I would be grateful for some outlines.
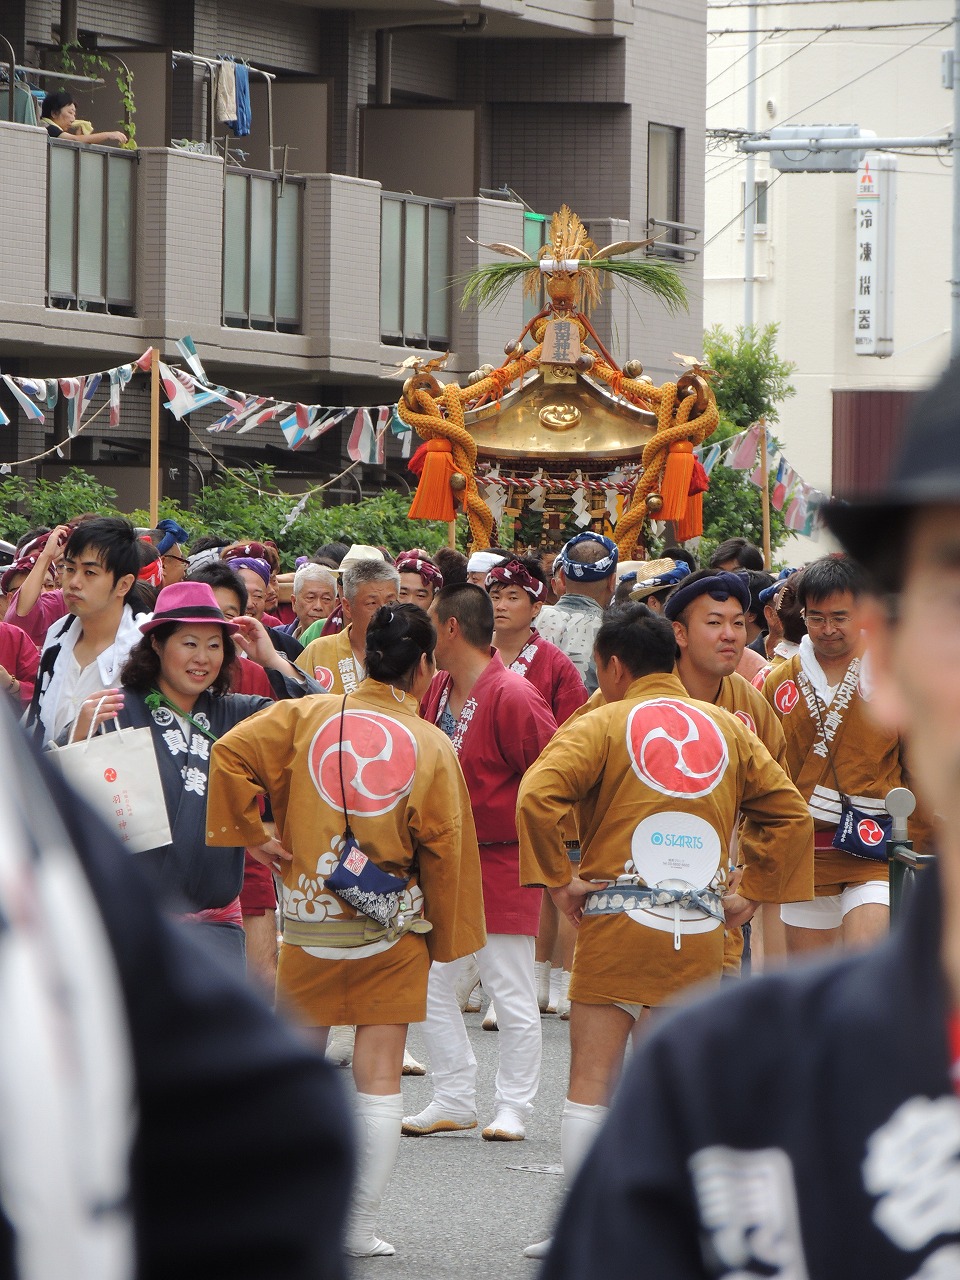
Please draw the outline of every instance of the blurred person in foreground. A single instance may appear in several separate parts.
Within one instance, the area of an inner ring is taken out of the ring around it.
[[[350,1186],[350,1133],[344,1098],[327,1066],[215,960],[205,954],[183,928],[163,919],[134,861],[48,764],[35,758],[7,712],[0,706],[0,754],[5,766],[6,800],[0,848],[0,1279],[9,1280],[269,1280],[342,1280],[341,1232]]]
[[[960,1275],[960,638],[960,462],[955,445],[960,419],[960,368],[957,362],[919,405],[886,491],[869,503],[827,505],[824,519],[848,551],[869,569],[882,598],[864,611],[873,676],[872,713],[908,740],[919,797],[937,816],[937,864],[921,873],[897,926],[877,947],[800,970],[765,977],[688,1008],[655,1031],[630,1068],[608,1123],[582,1169],[562,1218],[543,1280],[638,1277],[866,1277],[872,1280],[922,1280]]]

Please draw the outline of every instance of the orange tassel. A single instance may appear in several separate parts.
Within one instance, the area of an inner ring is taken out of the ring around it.
[[[702,492],[689,496],[686,513],[675,525],[677,541],[684,542],[703,534],[703,499]]]
[[[418,519],[452,521],[457,516],[450,481],[456,469],[453,461],[451,443],[444,439],[432,439],[420,447],[409,465],[409,469],[419,476],[418,486],[408,513],[408,519]]]
[[[670,446],[662,480],[661,489],[663,505],[657,519],[674,521],[682,520],[686,510],[691,478],[694,470],[693,444],[688,441],[681,441]]]

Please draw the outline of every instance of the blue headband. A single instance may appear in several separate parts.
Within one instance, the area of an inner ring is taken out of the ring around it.
[[[691,572],[689,566],[683,562],[678,562],[674,568],[650,579],[640,580],[635,584],[634,591],[645,590],[649,595],[657,591],[665,590],[676,585]]]
[[[597,582],[605,579],[615,572],[618,561],[618,548],[613,541],[602,535],[595,533],[586,532],[576,536],[566,543],[559,556],[560,566],[566,575],[578,582]],[[585,543],[599,544],[609,553],[597,562],[587,563],[573,561],[569,554],[571,549]]]
[[[746,579],[735,573],[720,571],[709,576],[697,579],[692,582],[683,582],[671,593],[664,605],[663,613],[672,622],[693,601],[706,593],[715,601],[724,601],[734,596],[746,612],[750,604],[750,594]]]
[[[797,569],[782,569],[777,579],[771,586],[763,589],[758,596],[759,601],[764,605],[773,603],[774,598],[787,579],[797,572]]]
[[[158,554],[162,556],[168,553],[174,545],[187,542],[189,534],[175,521],[171,519],[165,519],[158,522],[157,528],[164,531],[164,535],[157,545]]]

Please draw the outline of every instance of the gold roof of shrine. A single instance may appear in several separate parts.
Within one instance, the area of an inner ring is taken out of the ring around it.
[[[567,381],[549,381],[539,372],[497,400],[465,412],[465,426],[476,441],[480,456],[490,458],[583,458],[582,466],[590,466],[591,458],[603,462],[619,459],[638,459],[656,429],[656,415],[619,399],[579,372]]]

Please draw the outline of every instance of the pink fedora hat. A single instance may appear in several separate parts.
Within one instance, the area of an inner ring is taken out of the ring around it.
[[[237,623],[226,619],[219,607],[215,595],[207,583],[184,581],[163,588],[158,595],[154,612],[150,617],[140,624],[139,629],[144,635],[167,623],[210,623],[220,625],[230,634],[239,630]]]

